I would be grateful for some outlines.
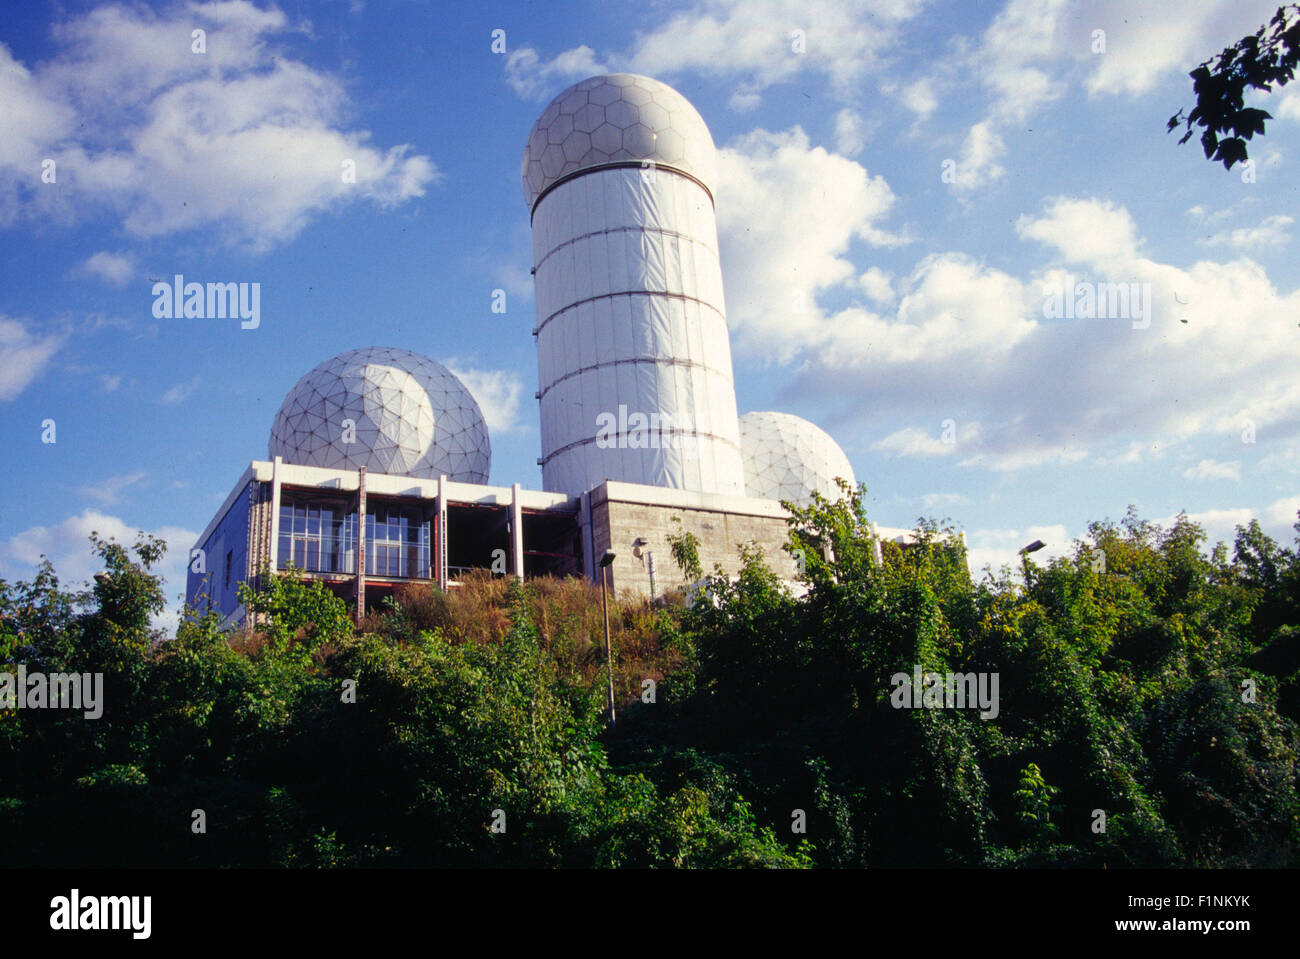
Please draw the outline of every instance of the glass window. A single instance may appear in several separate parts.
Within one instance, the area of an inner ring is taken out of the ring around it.
[[[366,518],[367,552],[366,569],[368,574],[391,577],[429,577],[429,523],[417,521],[413,515],[389,506],[379,505]]]
[[[293,565],[308,572],[352,573],[355,569],[358,516],[337,505],[290,501],[282,501],[277,561],[281,569]],[[418,514],[381,504],[365,517],[366,553],[366,570],[368,574],[387,577],[428,578],[431,574],[431,523],[418,520]]]
[[[349,523],[354,522],[354,516],[348,515],[336,506],[305,502],[282,502],[279,541],[277,545],[277,564],[282,569],[291,565],[309,572],[351,572],[351,536]]]

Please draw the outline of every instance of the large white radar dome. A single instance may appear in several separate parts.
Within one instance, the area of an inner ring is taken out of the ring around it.
[[[700,181],[712,193],[716,150],[708,128],[695,108],[677,91],[656,79],[630,74],[615,74],[588,78],[561,92],[545,109],[533,127],[524,152],[521,169],[525,197],[530,210],[549,187],[582,169],[648,161],[683,172]]]
[[[842,495],[835,481],[838,476],[855,486],[856,481],[852,467],[844,453],[830,436],[814,424],[794,415],[777,412],[750,412],[739,419],[747,496],[774,500],[788,500],[800,505],[809,505],[814,490],[833,501]]]
[[[283,402],[273,424],[268,449],[270,457],[280,456],[290,464],[354,470],[364,465],[370,472],[433,479],[443,474],[458,482],[486,483],[491,459],[488,431],[479,406],[461,380],[435,360],[406,350],[376,347],[347,351],[320,364],[300,379]]]

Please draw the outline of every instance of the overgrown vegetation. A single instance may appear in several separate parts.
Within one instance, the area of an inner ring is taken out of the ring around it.
[[[934,523],[921,523],[918,546],[885,545],[881,564],[873,560],[860,490],[792,513],[790,550],[801,563],[808,593],[795,600],[756,550],[744,546],[739,576],[712,575],[689,609],[678,592],[656,605],[625,597],[611,605],[619,723],[605,728],[600,592],[582,580],[516,582],[484,575],[449,593],[411,585],[353,629],[340,599],[291,573],[244,595],[258,625],[225,635],[212,615],[186,621],[165,641],[147,626],[164,602],[153,568],[163,546],[146,536],[132,550],[94,539],[105,568],[88,593],[67,592],[47,564],[30,582],[0,583],[0,672],[103,672],[103,718],[60,708],[0,711],[0,862],[12,866],[828,866],[1296,866],[1300,669],[1300,559],[1251,524],[1207,558],[1201,530],[1184,516],[1164,530],[1135,516],[1090,526],[1089,543],[1016,581],[1005,571],[971,583],[961,546]],[[973,709],[895,709],[893,676],[922,672],[998,674],[1000,703],[994,720]],[[675,550],[685,581],[698,578],[688,530]],[[201,808],[207,832],[191,828]]]

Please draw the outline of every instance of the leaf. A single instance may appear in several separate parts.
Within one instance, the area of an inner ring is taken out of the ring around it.
[[[1263,109],[1249,108],[1240,112],[1234,125],[1239,135],[1243,134],[1248,140],[1256,133],[1264,134],[1265,128],[1264,121],[1273,117]]]
[[[1248,157],[1245,142],[1239,138],[1229,138],[1220,142],[1214,159],[1223,162],[1226,169],[1231,169],[1235,163],[1245,161]]]

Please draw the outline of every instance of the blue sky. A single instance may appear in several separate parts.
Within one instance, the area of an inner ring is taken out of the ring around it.
[[[492,482],[540,488],[530,240],[518,164],[532,122],[551,97],[576,80],[611,70],[646,73],[673,84],[700,109],[720,149],[716,203],[740,412],[774,408],[810,418],[840,441],[869,492],[873,519],[907,527],[920,515],[949,517],[967,532],[974,565],[1007,562],[1034,537],[1061,553],[1092,519],[1120,518],[1130,502],[1158,522],[1186,509],[1218,540],[1252,516],[1287,543],[1300,501],[1300,297],[1294,244],[1300,84],[1259,100],[1276,118],[1253,147],[1253,178],[1206,162],[1194,142],[1179,148],[1163,121],[1192,102],[1187,70],[1269,19],[1277,1],[1115,3],[756,0],[614,3],[240,2],[194,4],[34,3],[8,8],[0,43],[0,436],[10,457],[0,521],[0,577],[26,578],[43,552],[73,581],[93,571],[86,535],[154,531],[170,542],[168,594],[180,592],[183,556],[251,458],[262,458],[278,403],[304,371],[346,348],[387,344],[426,353],[460,373],[484,406],[493,436]],[[151,285],[179,273],[192,280],[260,283],[262,321],[155,319]],[[1048,316],[1047,291],[1123,281],[1150,293],[1148,320]],[[357,183],[342,183],[340,160],[356,160]],[[507,291],[507,313],[491,312],[493,290]],[[56,182],[42,183],[42,161],[53,159]],[[205,53],[193,52],[192,30],[205,30]],[[56,443],[41,442],[47,419],[56,421]]]

